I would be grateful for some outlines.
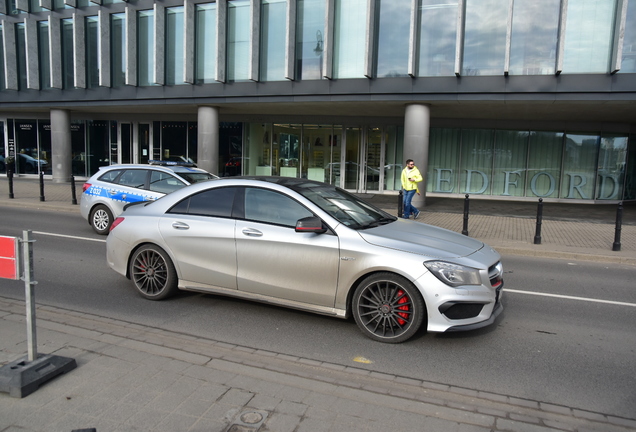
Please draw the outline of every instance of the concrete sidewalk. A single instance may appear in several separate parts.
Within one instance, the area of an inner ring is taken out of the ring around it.
[[[545,432],[549,431],[600,432],[636,431],[636,418],[623,418],[547,403],[375,372],[361,362],[355,366],[327,363],[217,341],[49,306],[37,306],[37,342],[39,352],[76,359],[77,368],[43,385],[35,392],[21,399],[0,392],[0,432],[64,432],[94,428],[97,432],[162,431],[233,432],[257,431],[290,432],[330,432],[411,430],[429,432]],[[469,222],[469,234],[487,242],[503,253],[614,261],[636,264],[636,227],[630,223],[623,227],[622,251],[612,253],[613,225],[600,220],[588,221],[565,216],[544,220],[542,245],[533,245],[534,222],[522,204],[504,206],[484,202],[477,204]],[[38,180],[18,179],[14,182],[14,199],[9,199],[6,179],[0,179],[0,206],[15,206],[53,211],[79,212],[78,205],[72,205],[70,185],[45,182],[45,200],[41,202]],[[0,297],[0,366],[18,360],[27,354],[27,337],[24,301]],[[461,232],[463,203],[454,200],[432,200],[420,220]],[[366,196],[370,201],[395,214],[396,197]],[[78,201],[82,183],[76,185]]]
[[[636,265],[636,203],[626,203],[623,209],[623,222],[620,241],[622,250],[616,252],[612,250],[615,236],[616,205],[544,203],[543,220],[541,227],[541,244],[535,245],[537,202],[516,202],[496,200],[472,199],[470,201],[470,210],[468,224],[468,234],[494,247],[503,255],[509,254],[622,263]],[[72,191],[70,183],[54,183],[48,179],[44,181],[44,201],[41,200],[39,180],[35,178],[13,178],[14,199],[9,199],[9,187],[7,178],[0,178],[0,206],[16,206],[46,210],[79,212],[79,205],[72,205]],[[429,197],[420,217],[419,221],[458,232],[463,232],[463,199]],[[365,199],[392,214],[397,215],[397,195],[362,195]],[[80,203],[83,181],[78,181],[75,186],[76,202]]]
[[[37,309],[39,351],[75,359],[79,367],[40,387],[37,391],[21,399],[0,393],[0,432],[64,432],[94,428],[98,432],[150,431],[155,432],[245,432],[250,431],[297,432],[412,431],[435,432],[489,432],[496,431],[529,432],[567,431],[584,432],[624,432],[636,430],[636,419],[619,418],[547,403],[374,372],[362,364],[357,367],[322,362],[200,338],[97,316],[44,306]],[[0,297],[0,364],[20,358],[27,351],[23,302]]]

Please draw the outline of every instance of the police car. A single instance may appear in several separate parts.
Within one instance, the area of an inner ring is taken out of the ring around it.
[[[115,165],[103,167],[84,184],[81,199],[80,211],[83,216],[98,234],[108,234],[113,220],[123,212],[125,206],[132,203],[155,200],[171,192],[191,184],[219,178],[201,169],[195,168],[194,164],[186,164],[174,162],[156,161],[150,161],[148,165],[131,164]]]

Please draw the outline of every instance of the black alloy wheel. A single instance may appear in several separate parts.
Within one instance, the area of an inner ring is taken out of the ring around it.
[[[353,316],[358,326],[366,336],[374,340],[389,343],[400,343],[407,340],[417,333],[424,321],[425,307],[422,297],[413,284],[402,277],[391,273],[378,273],[368,277],[359,285],[354,294],[352,305]]]
[[[171,260],[165,251],[159,247],[154,245],[144,245],[135,251],[129,265],[129,275],[139,293],[145,298],[153,300],[161,300],[170,297],[178,291],[177,285],[178,282],[175,268]]]

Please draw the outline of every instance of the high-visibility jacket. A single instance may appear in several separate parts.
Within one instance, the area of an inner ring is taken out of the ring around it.
[[[413,190],[417,190],[418,188],[417,183],[422,182],[423,178],[420,172],[417,167],[415,167],[409,171],[408,168],[404,168],[402,172],[401,179],[402,186],[404,190],[408,191]],[[413,179],[411,182],[409,178]]]

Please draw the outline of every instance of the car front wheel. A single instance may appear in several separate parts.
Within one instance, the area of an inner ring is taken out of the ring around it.
[[[106,235],[108,234],[113,221],[113,216],[111,212],[105,205],[100,205],[95,207],[91,213],[90,219],[91,225],[96,232],[101,235]]]
[[[424,302],[420,294],[412,283],[397,275],[389,273],[378,273],[365,278],[355,291],[352,304],[352,310],[354,318],[358,326],[366,336],[374,340],[387,343],[400,343],[407,340],[417,333],[423,323],[425,314],[425,307]]]
[[[145,298],[153,300],[161,300],[171,296],[177,291],[177,277],[175,268],[170,258],[164,250],[154,245],[145,245],[134,252],[129,267],[129,275],[139,293]]]

